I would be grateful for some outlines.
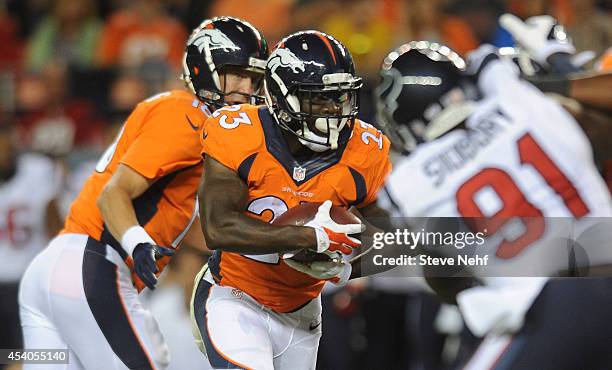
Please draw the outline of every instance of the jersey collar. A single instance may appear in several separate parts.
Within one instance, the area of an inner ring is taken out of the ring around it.
[[[259,108],[258,113],[262,126],[267,150],[284,168],[297,186],[299,186],[311,179],[320,173],[338,163],[341,159],[347,144],[340,146],[337,150],[320,153],[316,153],[313,157],[305,161],[301,162],[295,159],[290,152],[280,130],[279,126],[275,122],[266,106]],[[341,134],[341,141],[348,144],[348,137],[351,133],[350,130],[344,130]]]

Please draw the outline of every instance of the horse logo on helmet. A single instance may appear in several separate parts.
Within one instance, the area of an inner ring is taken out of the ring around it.
[[[228,52],[234,50],[240,50],[240,48],[222,32],[220,30],[212,28],[202,28],[193,35],[190,41],[190,44],[194,44],[198,48],[200,52],[202,52],[207,42],[209,50],[223,49],[224,52]]]
[[[305,71],[305,62],[297,57],[294,53],[287,49],[283,48],[277,48],[272,54],[268,61],[267,66],[273,74],[275,73],[277,68],[282,67],[289,67],[295,74]]]

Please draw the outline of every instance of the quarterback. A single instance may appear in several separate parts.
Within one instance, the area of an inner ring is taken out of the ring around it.
[[[205,21],[194,30],[187,43],[183,64],[183,78],[191,93],[177,90],[159,94],[138,104],[125,123],[116,141],[104,154],[71,208],[63,230],[31,264],[22,281],[20,295],[21,318],[26,348],[69,348],[70,369],[161,369],[168,364],[167,351],[155,320],[139,301],[138,294],[145,286],[153,290],[160,272],[184,239],[189,239],[189,244],[201,248],[205,245],[199,226],[196,194],[202,171],[200,138],[204,122],[211,112],[227,103],[240,103],[252,98],[263,75],[263,67],[268,53],[265,39],[248,23],[230,17],[220,17]]]

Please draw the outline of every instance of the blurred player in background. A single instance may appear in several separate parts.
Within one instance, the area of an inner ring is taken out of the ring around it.
[[[520,80],[512,63],[500,60],[493,47],[486,44],[472,54],[468,71],[477,80],[477,91],[462,71],[466,65],[454,52],[443,46],[426,42],[414,42],[401,46],[386,58],[381,72],[382,80],[379,90],[379,110],[385,130],[397,149],[410,154],[398,164],[381,194],[381,204],[397,217],[481,217],[487,232],[490,257],[500,266],[518,266],[513,275],[478,276],[486,284],[465,289],[455,296],[467,325],[475,335],[487,336],[465,369],[605,368],[611,359],[604,339],[612,335],[612,326],[606,309],[612,302],[609,293],[612,283],[606,279],[580,280],[550,280],[537,277],[515,278],[509,276],[551,276],[568,271],[567,239],[559,241],[562,235],[592,233],[589,237],[601,237],[601,230],[590,230],[592,217],[611,217],[612,213],[610,196],[594,164],[588,140],[574,119],[558,104],[525,81]],[[609,236],[590,246],[591,266],[610,263]],[[516,275],[534,266],[541,267],[534,275]],[[517,218],[523,227],[509,233]],[[579,326],[573,323],[576,316],[584,318]],[[547,247],[556,248],[552,254]]]
[[[286,36],[268,58],[265,79],[266,106],[241,105],[220,109],[207,121],[203,138],[204,172],[200,194],[202,225],[209,248],[215,250],[207,268],[198,277],[193,310],[203,349],[214,368],[290,369],[314,369],[316,362],[318,342],[321,335],[321,312],[320,293],[325,281],[345,282],[352,271],[348,263],[315,262],[304,264],[289,259],[298,249],[310,249],[317,252],[350,254],[360,243],[347,235],[361,232],[362,224],[337,225],[329,216],[332,203],[344,207],[354,206],[366,217],[377,212],[376,195],[390,169],[388,157],[389,143],[382,133],[366,123],[356,119],[358,92],[363,82],[355,74],[351,54],[335,38],[317,31],[303,31]],[[302,202],[323,202],[315,218],[304,226],[274,226],[267,223]]]
[[[605,67],[606,53],[596,64],[596,68],[592,70],[586,69],[577,62],[585,52],[576,54],[570,35],[566,34],[562,26],[552,17],[544,15],[529,18],[524,22],[511,14],[503,14],[499,22],[511,33],[519,46],[517,47],[520,63],[517,63],[521,70],[522,75],[540,89],[560,102],[575,118],[581,125],[592,144],[595,161],[612,191],[612,136],[608,134],[612,125],[612,96],[609,92],[612,85],[612,73]]]
[[[52,160],[42,154],[28,153],[19,153],[15,143],[16,139],[15,127],[9,117],[1,117],[0,122],[0,260],[5,262],[0,272],[0,331],[0,348],[15,349],[23,347],[18,308],[18,288],[19,282],[29,263],[48,241],[51,235],[55,234],[58,230],[49,225],[47,214],[56,210],[51,204],[58,194],[61,184],[61,172]]]
[[[204,249],[205,243],[200,229],[197,208],[197,187],[202,173],[200,140],[204,121],[212,112],[225,104],[245,103],[254,99],[263,75],[263,68],[268,52],[266,42],[260,33],[248,23],[227,16],[206,20],[194,30],[187,42],[183,65],[183,78],[190,92],[176,90],[159,94],[140,103],[129,116],[117,138],[100,159],[92,175],[71,207],[64,229],[31,264],[22,281],[20,296],[20,307],[26,348],[70,348],[70,369],[113,369],[134,368],[143,369],[164,368],[168,362],[167,350],[154,318],[140,303],[138,294],[145,286],[154,289],[159,274],[181,243],[193,248]]]

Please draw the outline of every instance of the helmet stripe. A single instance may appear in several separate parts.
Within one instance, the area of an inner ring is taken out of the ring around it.
[[[259,47],[263,46],[262,45],[262,36],[258,29],[253,26],[252,24],[246,21],[240,20],[236,18],[235,18],[237,21],[245,25],[250,28],[253,33],[255,34],[258,44]]]
[[[324,43],[327,47],[329,49],[330,53],[332,56],[334,64],[337,64],[336,57],[332,47],[329,41],[325,35],[319,32],[316,32],[316,35],[323,40]]]

